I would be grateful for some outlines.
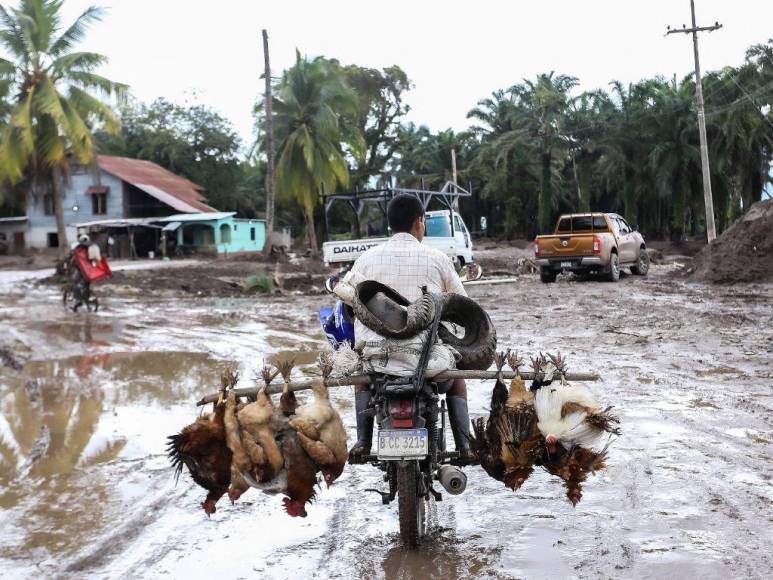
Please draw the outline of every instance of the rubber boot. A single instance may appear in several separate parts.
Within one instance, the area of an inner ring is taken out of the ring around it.
[[[372,443],[372,439],[374,423],[374,417],[370,412],[370,407],[371,395],[370,391],[364,391],[360,392],[355,392],[355,405],[357,436],[357,441],[351,449],[349,453],[349,462],[354,463],[361,461],[361,456],[370,454]]]
[[[447,396],[446,400],[448,411],[450,424],[456,448],[459,453],[459,459],[462,463],[474,461],[475,457],[470,446],[470,421],[468,409],[468,405],[466,397],[454,396]]]

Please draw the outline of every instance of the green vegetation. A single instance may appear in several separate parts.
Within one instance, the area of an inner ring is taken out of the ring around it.
[[[342,136],[337,150],[347,161],[352,188],[380,184],[385,174],[393,175],[401,186],[438,188],[451,178],[451,150],[455,150],[461,185],[471,184],[475,196],[462,202],[462,210],[477,224],[480,216],[487,216],[490,234],[525,238],[550,229],[558,213],[573,211],[617,211],[639,226],[648,238],[679,238],[704,235],[704,215],[694,81],[691,75],[680,81],[658,77],[626,85],[614,80],[607,89],[576,94],[577,78],[551,72],[492,93],[467,114],[474,126],[461,134],[450,130],[433,133],[427,127],[404,123],[404,94],[412,84],[397,66],[378,71],[317,59],[339,72],[360,98],[355,114],[339,111],[336,130]],[[705,75],[704,83],[715,211],[720,232],[745,210],[762,196],[773,152],[773,40],[750,48],[743,64]],[[353,131],[363,136],[366,146],[359,155],[347,146]],[[364,232],[363,222],[380,216],[366,214],[354,222],[353,235]],[[352,212],[344,206],[333,217],[352,219]],[[334,237],[346,235],[338,226],[327,233]],[[287,128],[278,130],[277,138],[287,139]]]
[[[101,18],[102,10],[90,7],[70,28],[60,31],[61,0],[20,0],[18,9],[0,9],[0,43],[8,59],[0,59],[0,185],[17,207],[26,194],[51,195],[60,189],[71,159],[88,164],[96,151],[151,160],[202,185],[211,205],[221,210],[234,210],[247,217],[259,217],[264,209],[267,178],[275,181],[278,223],[292,226],[317,251],[323,193],[381,185],[390,178],[400,186],[438,188],[451,178],[451,151],[455,151],[460,185],[471,184],[474,196],[461,202],[472,229],[485,215],[491,236],[529,237],[549,229],[559,212],[595,210],[621,212],[649,238],[673,238],[704,235],[704,211],[693,76],[679,80],[657,77],[626,85],[613,80],[605,90],[579,93],[577,77],[549,72],[496,91],[468,112],[473,127],[463,132],[432,130],[406,122],[406,95],[413,83],[399,66],[375,69],[343,64],[334,59],[301,57],[274,82],[275,176],[266,175],[262,102],[255,106],[257,137],[248,154],[229,121],[204,105],[185,107],[159,99],[150,104],[122,104],[119,118],[99,97],[123,96],[126,88],[93,72],[107,59],[99,54],[72,51],[90,25]],[[703,80],[717,227],[721,232],[763,195],[773,153],[773,42],[751,46],[742,64],[708,73]],[[357,236],[369,232],[367,222],[380,223],[383,217],[375,207],[354,218],[351,209],[342,205],[333,209],[330,237]],[[60,196],[53,194],[62,247],[66,244]]]
[[[149,105],[131,103],[121,109],[122,126],[120,134],[114,135],[99,132],[96,138],[101,153],[144,159],[154,162],[202,186],[212,207],[238,212],[245,217],[255,217],[258,209],[263,206],[262,186],[256,187],[256,178],[265,177],[265,169],[254,162],[243,161],[240,154],[241,142],[230,122],[208,107],[201,105],[182,107],[160,97]]]
[[[276,289],[273,278],[264,272],[259,272],[250,276],[245,279],[245,288],[248,293],[273,293]]]
[[[95,7],[88,8],[73,24],[63,30],[61,20],[62,0],[22,0],[16,9],[0,8],[0,44],[10,58],[0,58],[0,97],[4,97],[0,111],[2,134],[0,138],[0,181],[11,191],[24,194],[29,190],[34,195],[52,195],[57,224],[60,253],[66,252],[68,248],[60,191],[72,160],[85,164],[92,160],[95,152],[92,130],[97,126],[108,132],[117,132],[120,122],[110,107],[94,95],[107,97],[123,95],[126,88],[93,72],[108,60],[103,55],[72,50],[82,39],[91,24],[101,19],[103,11]],[[20,182],[26,183],[26,187],[17,187]]]
[[[347,144],[356,159],[360,154],[362,135],[353,124],[344,122],[357,108],[357,96],[347,84],[343,74],[329,61],[320,57],[311,60],[296,53],[296,64],[284,72],[279,82],[274,108],[275,116],[274,125],[279,144],[277,150],[276,173],[277,199],[296,202],[303,208],[306,222],[306,232],[312,252],[318,251],[314,212],[320,194],[335,191],[338,186],[347,186],[349,182],[349,168],[342,146]]]

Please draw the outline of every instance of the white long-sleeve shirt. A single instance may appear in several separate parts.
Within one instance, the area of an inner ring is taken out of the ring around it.
[[[414,301],[421,296],[421,287],[426,286],[430,292],[456,293],[466,296],[466,292],[449,257],[440,251],[420,242],[409,233],[397,233],[383,244],[370,248],[357,259],[352,268],[335,288],[336,295],[348,304],[351,304],[356,286],[363,281],[372,280],[385,284],[401,294],[409,301]],[[367,343],[373,344],[384,340],[381,336],[366,327],[357,320],[355,324],[355,348],[359,350]]]

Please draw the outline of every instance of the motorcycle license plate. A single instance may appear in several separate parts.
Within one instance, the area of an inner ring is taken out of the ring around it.
[[[428,454],[428,431],[425,429],[381,430],[378,434],[378,458],[388,460],[398,460],[408,458],[425,458]]]
[[[571,268],[574,266],[574,262],[570,261],[562,261],[561,263],[561,267],[564,268]]]

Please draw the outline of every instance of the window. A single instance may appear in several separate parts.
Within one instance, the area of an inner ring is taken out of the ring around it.
[[[231,244],[231,227],[227,224],[222,224],[220,227],[220,233],[221,243],[226,244]]]
[[[92,215],[103,215],[107,213],[107,193],[97,193],[91,195],[92,203]]]
[[[594,231],[607,231],[608,227],[606,222],[603,216],[598,215],[593,217],[593,227]]]
[[[458,216],[454,216],[454,225],[455,231],[461,232],[463,233],[464,232],[464,228],[461,220]]]
[[[426,226],[426,231],[425,235],[428,237],[451,237],[450,222],[448,215],[444,213],[445,214],[441,214],[430,216],[426,216],[425,220]]]
[[[43,207],[44,215],[54,215],[55,211],[54,210],[54,204],[53,195],[49,194],[43,195]]]
[[[621,233],[626,234],[630,233],[632,231],[630,227],[627,223],[623,218],[618,218],[620,225],[620,227]]]
[[[572,218],[572,232],[585,231],[591,231],[593,227],[593,220],[592,216],[576,216]]]
[[[560,233],[567,233],[571,231],[571,219],[568,217],[563,217],[559,222],[557,230]]]
[[[50,232],[48,233],[47,234],[47,247],[52,248],[57,248],[59,245],[58,237],[58,233],[54,232]]]
[[[250,237],[251,241],[255,241],[256,239],[256,231],[255,227],[251,227],[250,230]]]
[[[616,235],[620,235],[620,228],[619,221],[615,218],[610,218],[610,220],[612,224],[613,230]]]

